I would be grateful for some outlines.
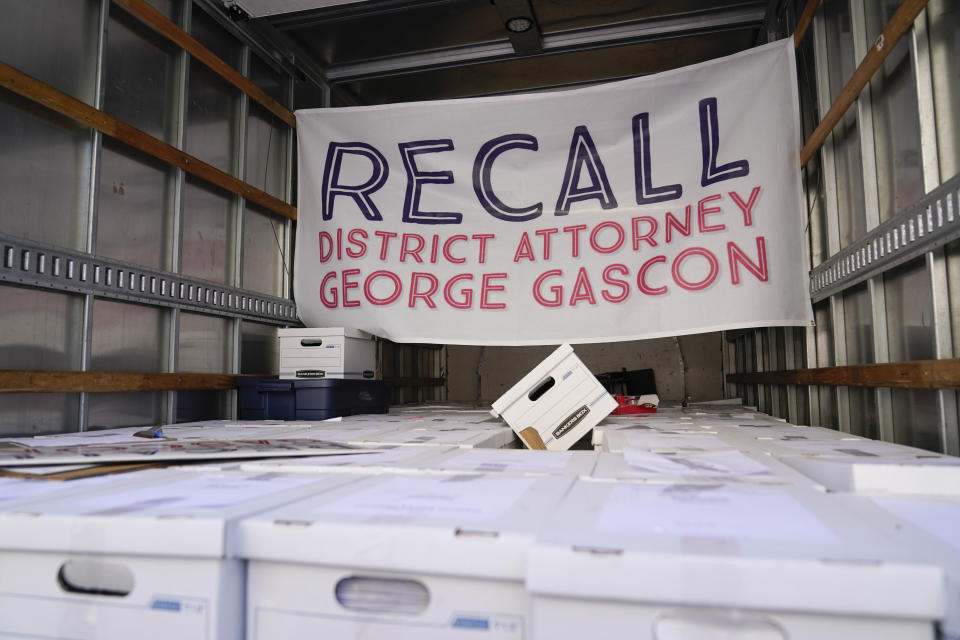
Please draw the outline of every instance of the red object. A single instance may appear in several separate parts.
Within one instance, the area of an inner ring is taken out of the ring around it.
[[[636,401],[639,396],[625,396],[617,394],[613,396],[619,406],[611,412],[611,415],[625,415],[648,414],[657,413],[657,406],[649,403],[636,404]]]

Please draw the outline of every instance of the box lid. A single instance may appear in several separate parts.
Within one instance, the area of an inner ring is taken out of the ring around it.
[[[908,495],[927,495],[960,496],[960,458],[927,452],[908,458],[861,457],[857,456],[831,457],[822,456],[814,457],[801,455],[780,457],[783,463],[793,468],[832,491],[869,492]]]
[[[352,453],[339,456],[324,456],[289,459],[266,459],[250,461],[240,465],[241,470],[262,472],[267,471],[295,473],[352,473],[356,474],[399,473],[416,473],[425,472],[433,466],[434,462],[449,453],[462,450],[456,447],[416,446],[395,446],[380,448],[365,448]]]
[[[333,337],[337,336],[364,339],[373,339],[376,337],[371,334],[361,330],[347,327],[314,327],[312,328],[284,328],[278,329],[278,338],[291,337],[303,338],[312,337]]]
[[[536,476],[553,475],[565,475],[570,476],[589,475],[593,470],[598,454],[593,451],[555,451],[516,449],[488,449],[474,448],[453,450],[430,461],[430,471],[440,473],[481,473]]]
[[[202,472],[163,470],[160,474],[132,479],[116,476],[114,481],[65,496],[57,496],[0,509],[0,549],[188,557],[223,557],[231,554],[233,539],[231,525],[242,517],[353,481],[353,476],[326,477],[213,471]]]
[[[493,403],[491,414],[498,416],[523,395],[527,393],[567,356],[573,352],[572,346],[568,344],[562,344],[545,359]]]
[[[523,576],[526,552],[539,525],[569,487],[572,477],[511,477],[473,474],[445,476],[417,475],[378,476],[327,494],[308,498],[245,520],[240,527],[240,555],[247,559],[490,578],[520,580]]]
[[[795,484],[820,489],[820,485],[808,477],[774,457],[758,451],[727,450],[680,452],[660,452],[626,447],[622,453],[598,452],[597,463],[588,478],[593,481],[614,482],[644,482],[653,483],[684,482],[701,483],[724,482],[771,485]]]
[[[820,493],[809,488],[729,485],[652,485],[578,482],[544,527],[528,559],[527,588],[536,595],[769,610],[937,619],[945,612],[944,573],[939,566],[904,560],[897,552],[897,544],[875,524],[860,518],[842,495]]]

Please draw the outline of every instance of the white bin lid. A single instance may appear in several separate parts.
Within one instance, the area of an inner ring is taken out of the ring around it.
[[[278,338],[289,337],[297,337],[301,338],[312,337],[333,337],[340,336],[363,339],[372,339],[376,336],[358,329],[343,327],[316,327],[314,328],[284,328],[278,329]]]
[[[0,510],[0,549],[28,551],[220,558],[231,554],[233,535],[231,524],[242,517],[356,480],[355,476],[342,475],[330,477],[216,471],[199,472],[164,470],[151,476],[129,479],[117,474],[112,481],[89,489]]]
[[[572,489],[529,554],[527,585],[531,593],[570,598],[831,614],[864,615],[932,620],[942,618],[945,611],[945,575],[939,566],[903,560],[896,541],[882,532],[883,527],[862,517],[846,496],[825,494],[809,488],[703,484],[654,485],[580,482]]]
[[[240,556],[250,560],[306,563],[319,565],[516,580],[522,580],[527,551],[540,525],[572,483],[573,477],[533,477],[467,474],[463,475],[413,475],[379,476],[331,493],[305,499],[245,520],[240,527]]]

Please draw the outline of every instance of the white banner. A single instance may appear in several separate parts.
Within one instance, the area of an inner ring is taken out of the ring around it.
[[[615,341],[749,327],[807,324],[812,318],[808,289],[799,158],[801,144],[792,38],[720,59],[651,76],[582,89],[500,97],[298,111],[299,207],[293,290],[304,325],[354,327],[400,342],[520,345]]]

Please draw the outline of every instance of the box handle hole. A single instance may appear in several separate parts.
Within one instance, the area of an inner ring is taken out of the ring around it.
[[[126,596],[134,589],[134,577],[132,571],[127,567],[119,563],[90,560],[70,560],[62,564],[58,572],[57,579],[60,586],[65,592],[89,595],[98,595],[120,597]]]
[[[343,608],[355,611],[387,613],[419,614],[426,610],[430,601],[430,595],[426,586],[417,580],[356,576],[351,576],[338,581],[335,590],[337,600]]]
[[[528,393],[528,398],[532,401],[536,401],[546,393],[550,389],[555,386],[556,382],[553,377],[549,377]]]
[[[301,346],[305,347],[320,346],[323,344],[323,340],[320,338],[302,338],[300,342]]]

